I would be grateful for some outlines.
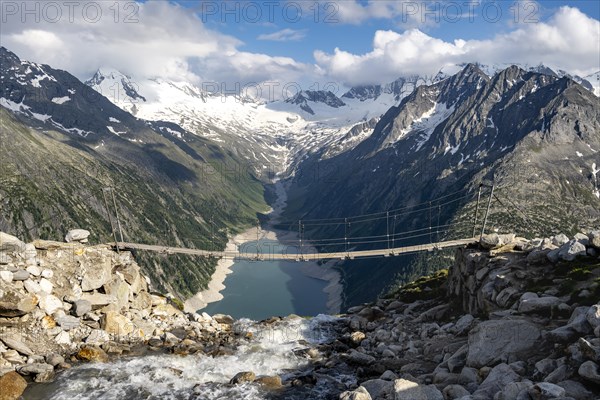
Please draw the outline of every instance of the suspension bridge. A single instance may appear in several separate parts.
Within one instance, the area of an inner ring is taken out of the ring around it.
[[[124,241],[122,231],[113,196],[116,218],[115,223],[110,219],[113,228],[114,246],[117,250],[133,250],[148,251],[166,254],[178,254],[204,257],[264,261],[313,261],[333,259],[353,259],[377,257],[386,257],[423,252],[428,252],[457,247],[463,247],[478,242],[485,231],[492,198],[497,198],[494,193],[494,185],[481,185],[478,191],[462,190],[422,203],[370,214],[364,214],[349,217],[305,220],[284,223],[280,222],[273,223],[272,228],[293,234],[294,238],[277,239],[276,244],[268,239],[261,242],[258,225],[256,238],[248,238],[249,243],[244,243],[235,249],[211,250],[171,246],[134,243]],[[459,206],[477,198],[473,219],[449,223],[441,222],[444,218],[442,210]],[[307,237],[307,232],[315,232],[318,228],[341,233],[339,237]],[[479,221],[482,199],[482,188],[489,188],[483,219]],[[411,229],[399,229],[408,220],[412,221]],[[458,232],[463,232],[463,237],[450,238]],[[106,207],[109,208],[109,200],[105,197]],[[364,232],[378,231],[365,236]],[[482,230],[477,231],[479,222]],[[117,230],[120,234],[120,241],[117,237]],[[464,232],[473,232],[465,236]],[[210,247],[214,249],[214,242]]]

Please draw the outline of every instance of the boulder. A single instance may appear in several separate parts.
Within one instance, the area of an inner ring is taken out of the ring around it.
[[[18,368],[18,372],[23,375],[34,375],[34,381],[39,383],[48,382],[54,378],[54,366],[44,363],[32,363]]]
[[[22,316],[31,312],[36,308],[39,300],[36,295],[30,294],[25,295],[14,289],[9,287],[0,291],[0,317],[7,317],[9,318]]]
[[[67,315],[59,317],[55,319],[57,320],[56,321],[63,330],[66,331],[77,328],[80,324],[80,322],[79,318],[73,316]]]
[[[39,277],[41,274],[41,269],[36,265],[31,265],[26,268],[26,271],[30,273],[30,275],[37,277]]]
[[[16,237],[5,233],[0,231],[0,252],[7,252],[20,253],[24,251],[26,244],[20,240]]]
[[[112,276],[112,269],[111,265],[110,260],[104,260],[106,261],[95,263],[92,265],[87,265],[83,274],[83,278],[81,282],[81,288],[83,292],[95,290],[100,288],[111,280]]]
[[[570,241],[569,237],[562,233],[560,233],[552,238],[552,244],[558,247],[559,247]]]
[[[35,294],[39,293],[43,290],[42,289],[38,283],[30,279],[26,279],[23,283],[25,289],[28,293]]]
[[[45,269],[43,271],[42,269],[41,276],[44,278],[49,279],[53,278],[54,274],[53,270]]]
[[[91,332],[85,340],[85,343],[91,345],[101,345],[108,342],[111,338],[109,333],[103,330],[99,329],[95,329],[91,331]]]
[[[567,365],[568,364],[563,364],[550,373],[544,378],[544,382],[553,383],[558,383],[558,382],[566,380],[567,378],[571,376],[571,374]]]
[[[380,379],[373,379],[361,383],[361,387],[363,387],[367,391],[371,398],[375,399],[382,398],[386,398],[392,393],[394,388],[394,384],[392,381]]]
[[[138,310],[150,309],[152,306],[152,300],[151,296],[148,292],[144,291],[142,291],[137,294],[131,302],[131,308]]]
[[[355,344],[358,345],[365,339],[366,339],[366,335],[362,332],[358,331],[354,331],[350,336],[350,341]]]
[[[385,313],[378,307],[364,307],[358,314],[358,316],[365,318],[367,321],[371,322],[379,319],[385,317]]]
[[[20,399],[27,386],[26,380],[17,373],[13,371],[10,371],[0,377],[0,388],[3,388],[0,391],[0,400],[16,400]]]
[[[549,400],[557,398],[563,397],[565,393],[565,389],[557,385],[550,383],[544,382],[542,383],[538,383],[529,388],[528,393],[532,399],[541,400]]]
[[[365,366],[373,364],[376,360],[375,357],[372,356],[352,349],[346,356],[347,361],[352,364]]]
[[[579,366],[578,373],[583,379],[596,384],[600,384],[600,372],[598,364],[593,361],[586,361]]]
[[[585,387],[585,386],[578,382],[571,380],[567,380],[560,382],[556,384],[564,389],[565,389],[565,396],[573,398],[579,400],[592,400],[592,399],[596,400],[594,394]]]
[[[87,301],[91,304],[92,310],[96,310],[106,306],[114,303],[117,301],[115,297],[109,295],[98,293],[94,293],[92,294],[88,293],[84,293],[80,299]]]
[[[259,377],[254,381],[259,384],[264,388],[268,389],[269,390],[276,390],[282,388],[282,381],[280,376],[276,375],[272,376],[263,376]]]
[[[394,372],[390,370],[386,370],[380,377],[380,379],[390,381],[394,381],[394,380],[398,379],[398,377]]]
[[[449,372],[454,373],[459,373],[465,365],[469,348],[466,344],[459,349],[447,360],[447,364]]]
[[[132,293],[137,294],[144,289],[144,285],[145,281],[141,276],[137,267],[133,264],[127,264],[129,265],[117,267],[117,271],[122,274],[126,282],[130,285]]]
[[[505,308],[509,308],[514,302],[518,296],[519,291],[511,286],[509,286],[500,291],[496,298],[496,303],[501,307]]]
[[[575,260],[579,256],[586,256],[586,247],[582,244],[576,240],[572,240],[564,244],[560,247],[558,255],[560,259],[567,261],[571,261]]]
[[[70,345],[71,343],[71,338],[68,332],[62,330],[59,334],[54,337],[54,340],[57,344],[62,345]]]
[[[470,392],[468,390],[461,386],[456,384],[446,386],[443,390],[443,394],[446,399],[451,400],[455,399],[459,399],[466,396],[470,396]]]
[[[600,230],[593,230],[595,231],[591,231],[588,235],[589,240],[589,244],[593,246],[598,249],[600,249]]]
[[[20,338],[13,336],[8,336],[2,335],[4,336],[0,336],[0,341],[2,341],[7,347],[27,356],[33,356],[34,354],[32,350],[28,346],[22,342]]]
[[[588,334],[592,331],[591,327],[587,320],[587,314],[590,308],[585,306],[575,308],[573,312],[567,324],[567,325],[560,327],[548,332],[548,337],[552,340],[559,342],[567,342],[575,340],[580,336]]]
[[[57,311],[63,308],[63,302],[54,295],[42,295],[40,297],[39,306],[47,315],[51,315]]]
[[[529,354],[537,348],[541,333],[540,329],[531,322],[524,320],[491,320],[483,322],[478,325],[470,332],[468,341],[469,347],[467,358],[467,366],[478,368],[489,365],[493,365],[502,362],[506,362],[510,363],[519,360],[526,359]]]
[[[65,362],[65,361],[64,357],[60,355],[55,353],[52,353],[45,356],[46,363],[54,367]]]
[[[72,310],[71,310],[75,316],[80,317],[81,317],[88,313],[92,311],[92,304],[90,301],[81,299],[80,300],[76,300],[73,304]]]
[[[475,398],[479,398],[492,399],[496,393],[500,392],[509,384],[520,380],[520,378],[509,365],[503,363],[494,367],[489,373],[485,380],[481,384],[475,393],[473,394]]]
[[[553,309],[558,306],[562,302],[559,298],[552,296],[545,297],[538,297],[534,298],[522,299],[519,303],[518,311],[521,313],[527,314],[550,315]]]
[[[178,310],[170,304],[162,304],[155,306],[152,310],[152,314],[156,316],[160,316],[167,317],[173,316],[179,313],[180,311]],[[220,319],[223,321],[229,320],[227,319]],[[233,318],[229,317],[232,321],[233,321]]]
[[[30,278],[30,273],[27,271],[22,269],[16,270],[18,271],[13,272],[13,280],[16,281],[24,281]]]
[[[339,400],[372,400],[373,397],[368,392],[365,387],[361,386],[360,387],[353,391],[346,391],[340,394]],[[387,382],[390,383],[391,385],[391,382]]]
[[[70,243],[76,241],[87,241],[88,237],[89,237],[90,233],[88,230],[80,229],[75,229],[68,231],[68,232],[65,237],[65,242]]]
[[[0,279],[5,282],[9,283],[13,281],[13,272],[4,270],[2,271],[0,271]]]
[[[129,299],[130,295],[130,287],[119,275],[114,275],[111,280],[107,283],[103,285],[104,290],[105,294],[110,295],[116,298],[116,303],[115,303],[119,310],[123,309],[128,308]]]
[[[122,336],[131,334],[134,330],[134,326],[132,322],[126,317],[114,311],[107,311],[101,319],[101,326],[104,330],[110,334],[118,335]]]
[[[39,281],[39,286],[42,292],[46,293],[47,294],[51,294],[53,289],[53,285],[50,281],[45,278],[41,278]]]
[[[516,399],[521,400],[529,400],[531,399],[527,393],[527,391],[533,384],[531,381],[525,380],[520,382],[509,382],[506,386],[502,388],[501,392],[494,395],[493,400],[514,400]],[[522,397],[524,393],[526,397]]]
[[[99,348],[94,346],[85,345],[76,353],[76,358],[83,361],[92,362],[107,362],[109,358],[107,354],[103,350]]]
[[[587,322],[591,325],[592,329],[595,329],[600,326],[600,305],[598,304],[593,304],[589,309],[586,314],[586,318]]]
[[[470,314],[465,314],[457,320],[455,325],[454,323],[454,331],[457,335],[461,336],[462,335],[466,335],[470,331],[472,326],[475,321],[475,318]]]
[[[553,249],[546,254],[548,260],[552,263],[556,263],[558,262],[560,258],[559,253],[560,249]]]
[[[256,378],[256,376],[254,372],[248,371],[238,372],[229,382],[231,384],[238,384],[249,383],[253,382]]]
[[[214,316],[213,314],[213,319],[217,322],[221,324],[225,324],[230,325],[234,323],[234,319],[231,316],[227,315],[219,314],[215,314]]]
[[[396,379],[394,383],[395,400],[444,400],[443,394],[433,385],[420,385],[409,380],[401,379]]]

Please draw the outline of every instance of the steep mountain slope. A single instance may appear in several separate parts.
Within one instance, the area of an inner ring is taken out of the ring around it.
[[[383,116],[370,136],[352,150],[328,159],[316,157],[305,161],[300,167],[305,172],[318,167],[320,180],[315,181],[309,172],[291,182],[290,201],[287,214],[289,220],[330,218],[372,213],[428,202],[446,194],[470,190],[471,196],[434,215],[438,225],[459,221],[464,223],[460,232],[442,232],[440,238],[453,234],[466,237],[472,234],[473,195],[480,182],[494,182],[497,188],[488,227],[531,236],[560,231],[575,233],[578,229],[596,227],[600,222],[600,204],[597,174],[600,160],[600,111],[597,98],[587,89],[568,78],[529,72],[513,65],[490,78],[475,64],[470,64],[457,74],[430,86],[421,86]],[[391,272],[398,261],[383,261],[375,268],[372,260],[367,271],[364,261],[344,262],[347,292],[359,295],[382,288],[387,281],[379,271]],[[421,214],[394,217],[394,229],[407,232],[432,226],[431,216]],[[344,223],[307,228],[307,237],[342,237],[352,234],[344,231]],[[386,218],[380,219],[360,227],[360,236],[368,237],[386,233]]]
[[[124,111],[65,71],[21,60],[6,49],[0,48],[2,86],[0,93],[0,161],[1,199],[0,230],[28,239],[33,237],[61,240],[68,229],[79,227],[92,231],[90,241],[97,242],[113,240],[102,188],[113,187],[125,238],[132,241],[203,248],[222,248],[226,241],[226,233],[256,222],[256,211],[266,211],[262,185],[248,172],[243,161],[208,140],[190,134],[174,124],[142,121]],[[215,261],[153,254],[140,254],[149,274],[160,287],[184,295],[192,294],[207,284],[215,266]],[[110,209],[113,219],[115,210],[111,204]]]

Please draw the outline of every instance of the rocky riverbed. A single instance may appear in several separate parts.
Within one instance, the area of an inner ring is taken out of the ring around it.
[[[340,399],[345,400],[414,399],[600,399],[600,231],[570,237],[560,235],[546,239],[527,240],[510,235],[487,235],[479,246],[457,250],[454,264],[434,275],[420,279],[375,302],[350,309],[346,315],[308,319],[290,316],[258,322],[246,320],[234,321],[230,316],[184,313],[179,302],[167,295],[156,293],[129,252],[116,253],[107,246],[89,246],[76,239],[71,243],[37,241],[27,244],[2,232],[0,239],[0,399],[17,399],[25,390],[25,398],[93,399],[101,392],[111,398],[236,399]]]

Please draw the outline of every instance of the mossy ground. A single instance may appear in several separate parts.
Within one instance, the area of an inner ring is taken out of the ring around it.
[[[446,292],[446,286],[448,275],[448,269],[442,269],[430,275],[421,277],[390,292],[386,297],[391,298],[395,298],[407,302],[412,302],[418,300],[427,300],[436,299],[445,296]]]

